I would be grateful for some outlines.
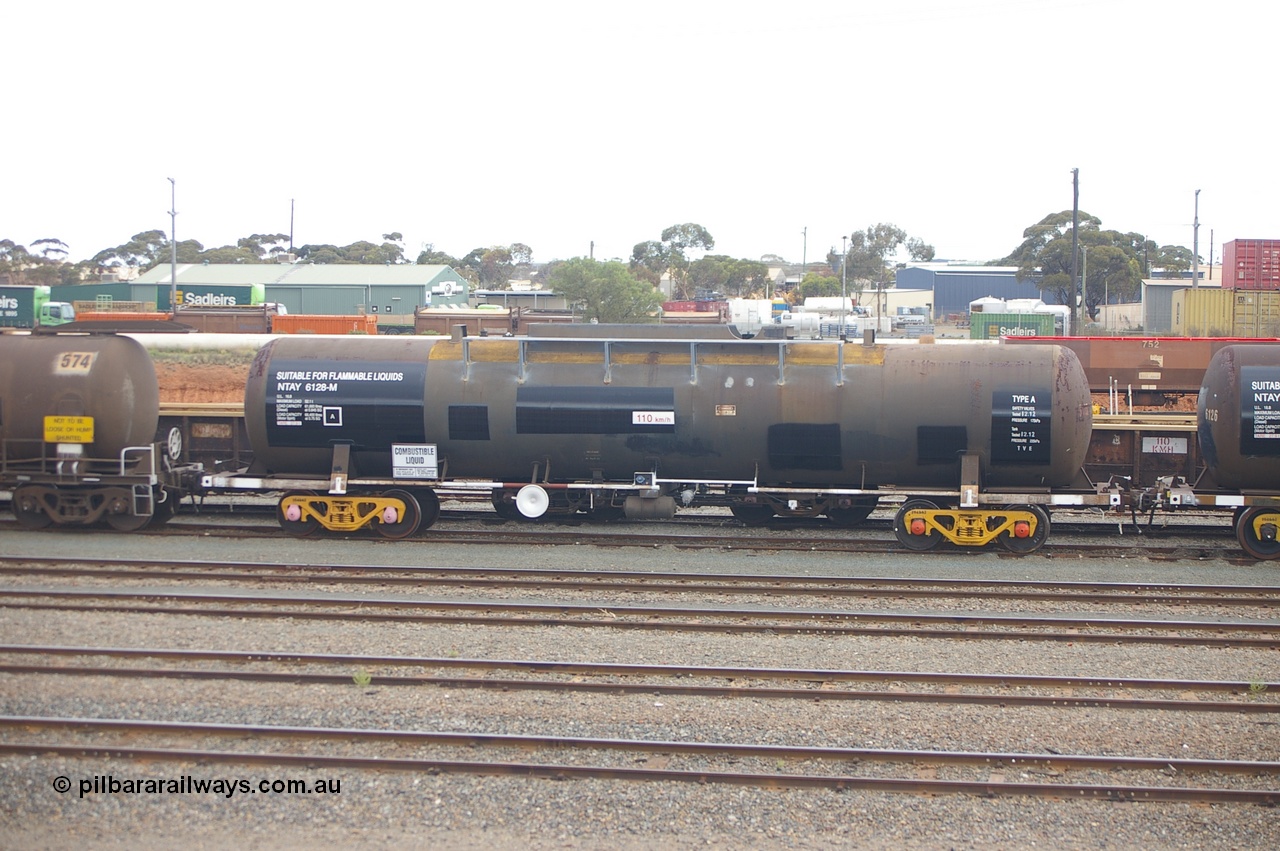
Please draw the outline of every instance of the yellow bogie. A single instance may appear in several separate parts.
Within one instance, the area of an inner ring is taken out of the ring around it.
[[[945,540],[957,546],[982,547],[998,541],[1011,551],[1025,553],[1039,548],[1048,536],[1049,522],[1047,514],[1037,506],[1017,506],[1005,508],[973,509],[939,508],[924,500],[907,500],[895,521],[895,530],[900,541],[912,549],[930,549]]]
[[[280,525],[292,534],[304,536],[323,528],[333,532],[348,533],[355,532],[371,525],[384,537],[395,538],[406,537],[416,531],[421,519],[420,507],[412,495],[404,491],[392,490],[383,494],[335,495],[294,492],[284,496],[277,507]]]

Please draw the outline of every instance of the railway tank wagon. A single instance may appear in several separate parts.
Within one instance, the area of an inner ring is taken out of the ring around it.
[[[0,337],[0,488],[12,491],[12,509],[19,522],[34,529],[54,525],[84,525],[104,520],[115,529],[133,532],[157,518],[169,519],[186,486],[196,484],[192,471],[172,469],[162,448],[154,443],[159,415],[159,389],[154,367],[146,350],[132,339],[112,334],[41,333]]]
[[[1216,353],[1206,370],[1197,405],[1198,436],[1209,482],[1197,483],[1195,496],[1183,501],[1189,503],[1234,507],[1237,538],[1244,550],[1258,559],[1280,559],[1280,345],[1243,345],[1226,346]]]
[[[678,505],[725,504],[747,522],[779,515],[820,515],[848,524],[865,518],[883,493],[908,496],[894,524],[900,541],[918,550],[943,542],[979,545],[998,540],[1016,551],[1030,551],[1047,537],[1050,490],[1073,482],[1090,437],[1090,391],[1075,354],[1058,347],[1010,348],[973,345],[864,346],[829,342],[682,340],[284,338],[261,349],[246,384],[245,416],[255,461],[244,480],[216,479],[213,486],[294,487],[281,502],[280,523],[294,533],[371,526],[390,538],[408,535],[437,511],[436,489],[487,491],[502,514],[538,516],[548,511],[583,511],[605,517],[669,518]]]

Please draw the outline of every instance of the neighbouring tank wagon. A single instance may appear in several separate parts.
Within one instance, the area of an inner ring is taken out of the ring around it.
[[[1202,455],[1213,481],[1220,487],[1250,490],[1274,489],[1280,485],[1280,345],[1234,345],[1218,350],[1206,370],[1197,406],[1197,426]]]
[[[1234,507],[1237,539],[1247,553],[1258,559],[1280,558],[1280,357],[1280,346],[1269,344],[1241,344],[1220,348],[1208,364],[1198,399],[1197,414],[1198,440],[1207,471],[1203,480],[1192,484],[1180,482],[1171,488],[1166,500],[1175,505]]]
[[[90,524],[102,520],[121,530],[139,529],[156,517],[167,519],[187,488],[198,483],[197,471],[175,469],[170,462],[170,446],[156,442],[159,413],[159,389],[154,366],[146,350],[133,339],[111,334],[62,334],[0,335],[0,488],[11,489],[14,514],[25,526]]]

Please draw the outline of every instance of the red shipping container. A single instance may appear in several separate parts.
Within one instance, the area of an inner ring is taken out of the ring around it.
[[[1267,290],[1280,290],[1280,239],[1237,239],[1225,243],[1223,247],[1223,274],[1222,287],[1230,289]]]

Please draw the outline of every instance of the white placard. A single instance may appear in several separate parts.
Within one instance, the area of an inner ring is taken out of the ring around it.
[[[1188,439],[1184,437],[1142,437],[1142,452],[1149,454],[1187,454],[1188,448]]]
[[[392,470],[394,479],[436,479],[438,475],[437,448],[434,444],[415,445],[403,444],[392,444]]]

